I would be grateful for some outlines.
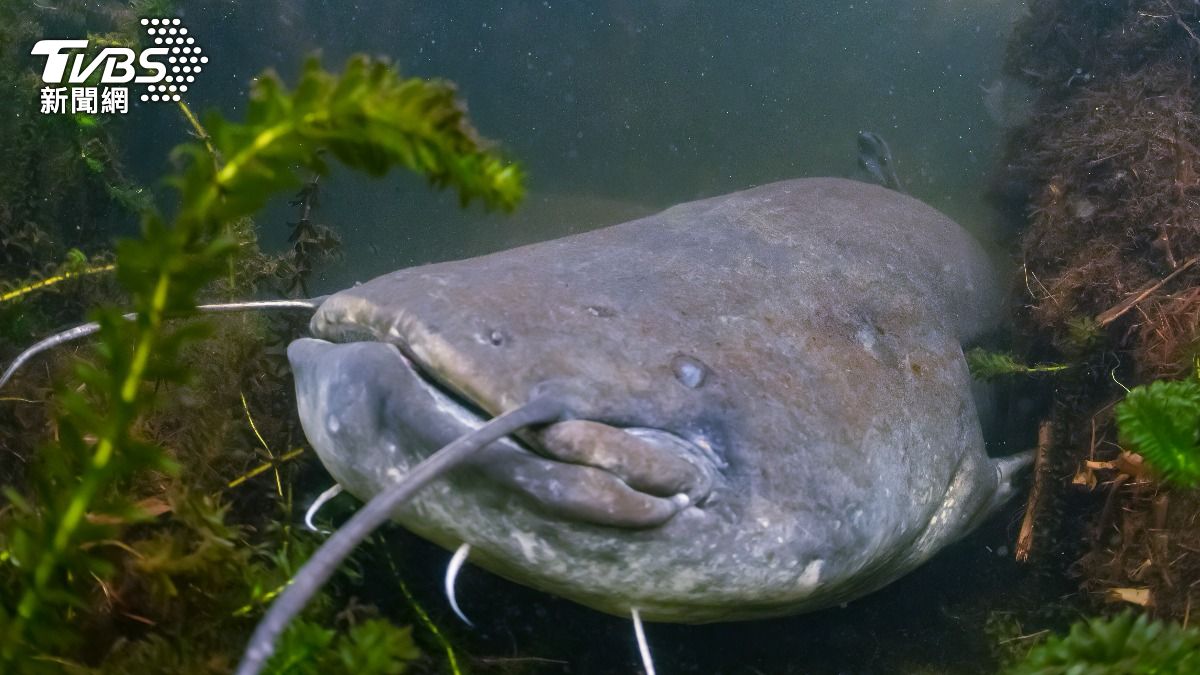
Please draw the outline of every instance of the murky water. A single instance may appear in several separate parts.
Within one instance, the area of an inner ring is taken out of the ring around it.
[[[772,1],[755,3],[612,0],[589,2],[250,0],[183,3],[182,15],[213,56],[211,66],[188,96],[192,106],[239,117],[253,77],[272,67],[292,82],[303,57],[317,50],[334,70],[353,52],[388,55],[408,74],[454,80],[479,129],[528,170],[528,200],[511,216],[459,209],[454,195],[433,193],[421,180],[402,174],[374,180],[338,171],[322,183],[322,205],[315,218],[342,234],[344,258],[322,270],[311,290],[323,294],[404,266],[471,256],[619,222],[676,204],[788,178],[823,175],[868,178],[857,166],[856,135],[868,129],[887,139],[906,189],[992,243],[1006,237],[1005,223],[986,197],[999,154],[1002,126],[995,92],[1010,26],[1024,8],[1021,3],[981,0]],[[921,570],[853,606],[802,617],[724,626],[650,626],[662,673],[978,672],[991,653],[982,625],[992,600],[1013,602],[1014,568],[1002,547],[1012,539],[1011,509]],[[398,558],[419,599],[467,652],[498,658],[473,664],[482,672],[626,673],[639,666],[628,623],[508,584],[475,569],[464,574],[459,596],[480,627],[474,632],[454,623],[441,598],[439,573],[446,554],[404,535],[392,535]],[[130,169],[148,183],[164,173],[167,151],[185,137],[175,110],[143,108],[131,113],[139,132],[128,141]],[[264,246],[282,248],[296,211],[281,198],[257,219]],[[365,599],[405,612],[406,601],[385,590]]]
[[[989,239],[1000,224],[984,197],[996,158],[1000,127],[986,109],[983,88],[998,79],[1007,32],[1023,5],[992,0],[689,3],[678,0],[593,2],[374,2],[195,3],[184,14],[219,56],[192,94],[193,106],[236,113],[254,76],[269,66],[293,76],[304,55],[318,50],[331,68],[356,51],[388,55],[410,74],[447,78],[456,82],[479,128],[528,169],[530,197],[511,218],[459,210],[452,196],[431,194],[421,181],[403,175],[377,180],[339,175],[329,179],[320,218],[344,235],[346,262],[326,271],[322,288],[332,290],[402,266],[472,255],[620,221],[677,203],[782,179],[806,176],[858,176],[855,137],[860,130],[875,130],[891,145],[901,178],[912,193]],[[178,118],[167,114],[146,121],[151,146],[137,154],[158,159],[178,139]],[[269,242],[272,218],[282,239],[292,211],[280,207],[261,218]]]

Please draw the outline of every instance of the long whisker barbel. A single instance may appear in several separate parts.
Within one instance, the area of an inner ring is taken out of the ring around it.
[[[471,549],[470,544],[463,542],[456,551],[448,564],[444,581],[444,590],[453,611],[461,620],[469,626],[474,625],[462,611],[458,605],[455,588],[455,584],[458,574],[468,557]]]
[[[314,518],[317,512],[328,502],[342,493],[345,489],[339,484],[335,483],[333,486],[323,491],[309,507],[306,511],[304,518],[304,522],[307,529],[313,532],[318,532],[324,534],[329,534],[329,531],[318,528],[314,523]]]
[[[97,322],[89,322],[45,338],[26,349],[17,356],[0,377],[0,389],[4,386],[22,366],[39,353],[93,335],[101,329]],[[328,295],[310,299],[255,301],[229,303],[218,303],[198,305],[195,310],[202,313],[225,313],[260,310],[292,310],[315,311]],[[136,313],[129,313],[122,316],[129,321],[136,318]]]

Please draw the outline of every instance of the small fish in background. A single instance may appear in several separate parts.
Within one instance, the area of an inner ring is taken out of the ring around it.
[[[858,151],[858,163],[872,178],[876,182],[885,187],[903,193],[907,193],[901,183],[895,170],[895,161],[887,143],[879,134],[869,131],[860,131],[857,137]]]

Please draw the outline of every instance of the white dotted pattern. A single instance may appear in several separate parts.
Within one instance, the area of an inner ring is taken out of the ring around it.
[[[139,21],[156,47],[169,49],[167,61],[169,65],[168,71],[161,83],[147,85],[147,92],[139,97],[142,102],[177,102],[181,100],[180,94],[188,92],[187,83],[194,83],[196,77],[202,70],[208,59],[182,22],[180,18],[143,18]]]

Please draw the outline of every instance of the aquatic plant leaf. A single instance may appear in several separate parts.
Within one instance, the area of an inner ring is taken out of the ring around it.
[[[330,660],[336,659],[336,666],[326,672],[338,670],[359,675],[397,675],[406,671],[408,663],[420,657],[420,652],[413,639],[410,627],[399,628],[384,620],[376,619],[363,622],[353,626],[339,642],[335,653]]]
[[[1181,675],[1200,672],[1200,629],[1181,627],[1175,623],[1152,620],[1145,614],[1135,615],[1129,610],[1110,618],[1094,618],[1074,623],[1066,637],[1055,635],[1030,650],[1026,658],[1004,671],[1009,675]]]
[[[488,148],[471,125],[451,83],[403,77],[387,62],[357,55],[348,62],[341,76],[324,71],[315,57],[307,62],[295,90],[291,92],[269,71],[256,80],[245,122],[239,124],[212,113],[204,120],[213,144],[226,163],[219,169],[198,143],[185,146],[176,153],[189,167],[177,183],[183,198],[181,219],[227,221],[258,211],[272,194],[302,185],[297,168],[320,175],[329,170],[321,151],[328,152],[345,165],[378,176],[399,165],[425,176],[435,188],[455,188],[464,204],[478,199],[488,208],[512,209],[523,196],[521,168],[505,161]]]
[[[1011,354],[1000,352],[993,352],[979,348],[975,348],[968,351],[965,355],[969,369],[973,377],[985,381],[993,381],[1002,377],[1017,374],[1027,374],[1057,372],[1069,368],[1064,364],[1042,364],[1030,365],[1017,361]]]
[[[326,652],[334,640],[336,634],[332,630],[307,621],[295,621],[281,637],[279,647],[268,663],[265,671],[274,675],[320,675],[321,656]]]
[[[278,541],[247,550],[239,531],[226,525],[220,503],[173,501],[169,514],[130,544],[123,540],[124,527],[154,517],[128,488],[149,483],[157,489],[179,469],[166,448],[142,438],[139,424],[162,386],[182,388],[192,376],[180,354],[207,332],[198,322],[167,331],[167,319],[193,315],[197,296],[234,267],[231,263],[248,217],[279,191],[297,186],[297,169],[319,174],[328,170],[328,156],[368,173],[382,174],[398,165],[418,172],[438,187],[455,187],[463,201],[480,200],[488,207],[511,208],[522,197],[520,169],[494,155],[475,134],[449,84],[401,77],[386,63],[356,56],[341,76],[329,74],[310,60],[294,93],[271,75],[261,77],[244,124],[211,117],[212,153],[204,143],[188,143],[176,152],[184,166],[173,182],[180,191],[180,207],[171,221],[150,208],[143,215],[140,236],[117,243],[115,277],[129,296],[128,308],[101,308],[91,315],[99,325],[94,361],[76,365],[77,381],[60,385],[56,442],[48,444],[32,471],[20,504],[0,518],[0,671],[11,672],[46,655],[63,664],[62,652],[80,641],[74,609],[84,610],[117,571],[139,570],[139,582],[161,616],[181,612],[202,636],[203,626],[193,611],[197,602],[181,589],[203,583],[203,598],[221,596],[220,621],[247,615],[273,599],[312,546],[285,527]],[[289,663],[301,672],[353,669],[363,673],[398,673],[414,653],[408,633],[379,622],[341,636],[315,627],[299,630],[290,653],[313,657]],[[163,656],[164,645],[178,646],[180,637],[165,643],[151,638],[127,650],[114,649],[113,669]],[[334,240],[315,228],[306,246],[331,248]],[[179,673],[202,662],[198,655],[178,656]],[[241,646],[228,638],[217,650]],[[67,264],[83,264],[76,255]]]
[[[1200,485],[1200,382],[1193,380],[1180,381],[1157,381],[1132,389],[1115,410],[1115,416],[1121,437],[1137,452],[1143,456],[1148,464],[1168,480],[1184,486]]]
[[[408,664],[421,656],[408,627],[399,628],[384,620],[374,619],[356,624],[344,633],[340,634],[309,621],[297,621],[290,625],[281,638],[278,648],[268,663],[265,672],[275,675],[316,675],[326,673],[353,673],[357,675],[399,675],[407,670]]]

